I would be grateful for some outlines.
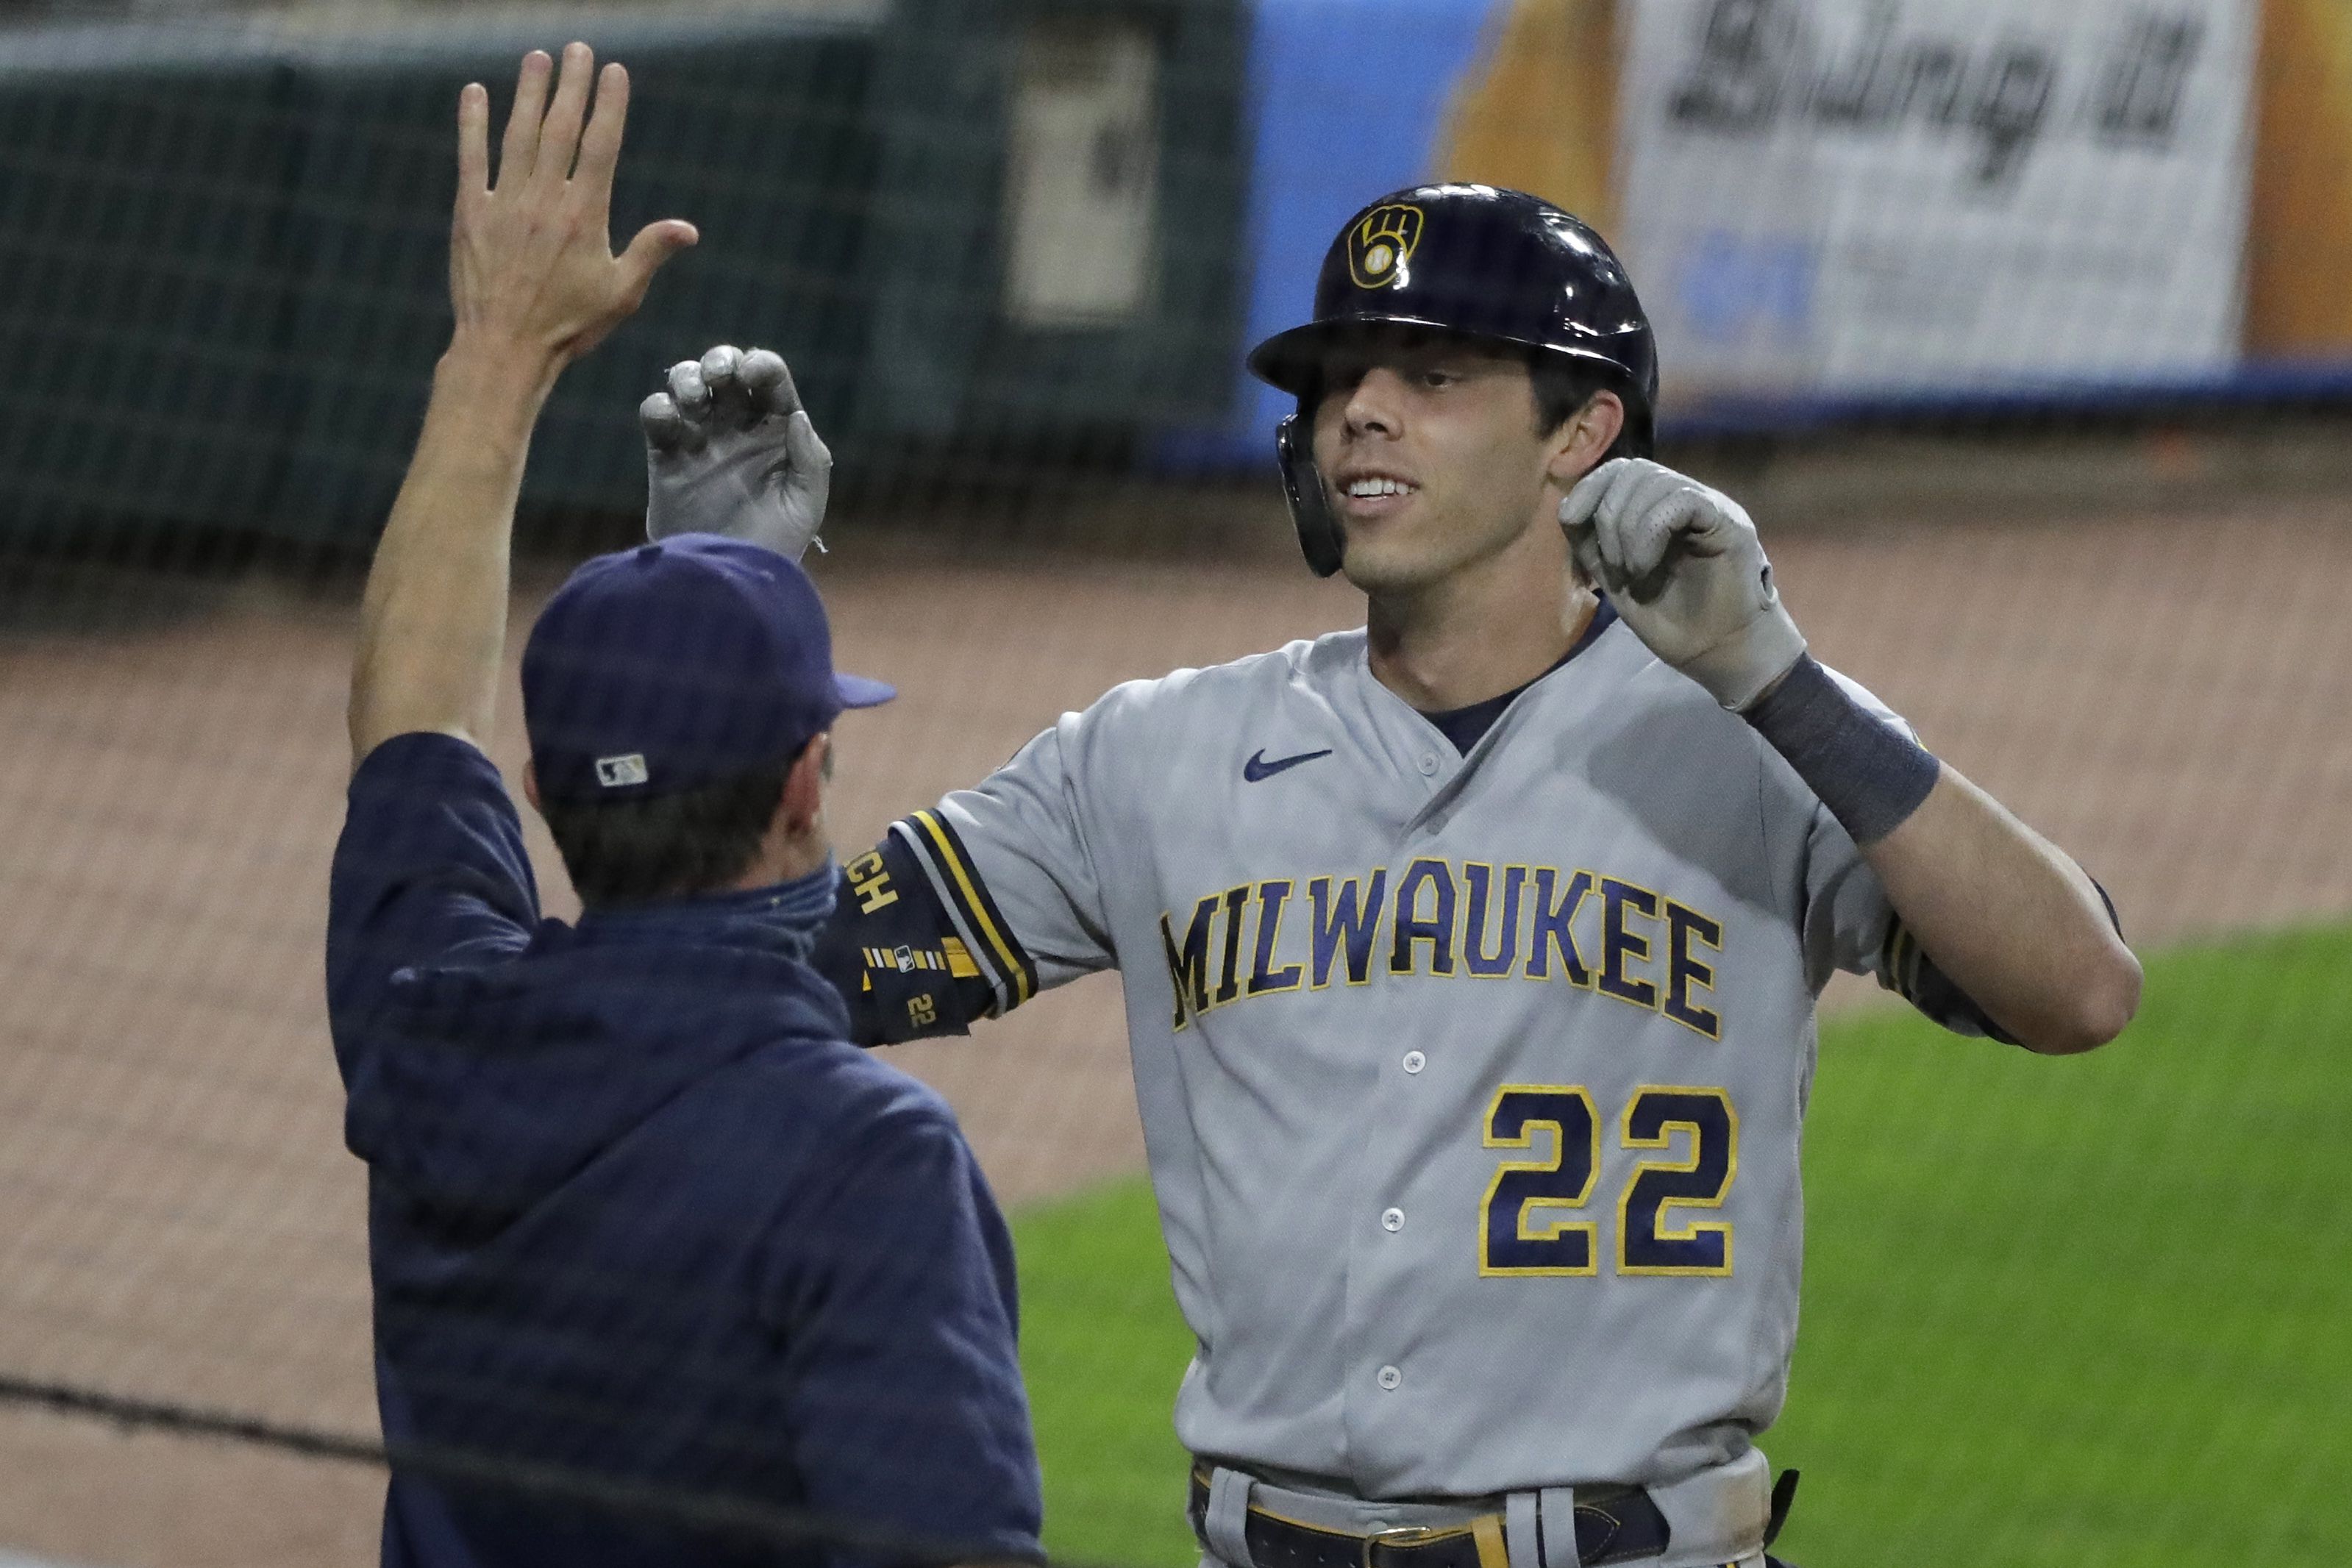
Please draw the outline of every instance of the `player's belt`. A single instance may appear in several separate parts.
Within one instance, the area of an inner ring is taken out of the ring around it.
[[[1479,1515],[1452,1525],[1385,1530],[1367,1534],[1333,1530],[1288,1517],[1251,1502],[1244,1529],[1252,1563],[1235,1568],[1542,1568],[1538,1564],[1509,1564],[1505,1548],[1505,1516],[1499,1512]],[[1637,1487],[1576,1489],[1573,1507],[1577,1563],[1586,1568],[1660,1555],[1670,1542],[1668,1523],[1645,1490]],[[1205,1528],[1213,1471],[1203,1464],[1193,1468],[1188,1513],[1196,1535],[1211,1549]]]

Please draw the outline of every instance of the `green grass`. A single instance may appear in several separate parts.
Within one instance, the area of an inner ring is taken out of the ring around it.
[[[1021,1271],[1023,1356],[1045,1477],[1048,1550],[1074,1562],[1192,1568],[1200,1554],[1181,1514],[1189,1460],[1171,1425],[1174,1394],[1195,1343],[1176,1309],[1150,1188],[1140,1177],[1015,1215],[1013,1226]]]
[[[1827,1029],[1807,1140],[1809,1244],[1803,1321],[1787,1412],[1764,1443],[1776,1466],[1798,1465],[1808,1479],[1782,1548],[1811,1568],[2059,1568],[2171,1563],[2341,1568],[2352,1545],[2352,927],[2260,939],[2159,957],[2134,1029],[2105,1052],[2060,1062],[1948,1037],[1898,1011],[1853,1016]],[[1060,1555],[1151,1568],[1189,1568],[1196,1554],[1178,1510],[1184,1458],[1170,1430],[1170,1404],[1192,1344],[1173,1307],[1148,1189],[1134,1181],[1019,1215],[1025,1350],[1046,1481],[1048,1545]]]

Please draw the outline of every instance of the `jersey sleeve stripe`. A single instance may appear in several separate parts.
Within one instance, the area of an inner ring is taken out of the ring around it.
[[[946,874],[952,901],[985,941],[987,950],[998,960],[1013,988],[1012,1006],[1025,1003],[1036,991],[1036,974],[1033,963],[1015,940],[979,879],[951,826],[928,809],[913,814],[912,820],[929,840],[934,853],[929,857]]]
[[[957,889],[966,901],[974,922],[1005,966],[1015,986],[1014,1005],[1024,1003],[1036,992],[1036,975],[1034,964],[1015,938],[975,871],[971,868],[970,858],[951,826],[929,810],[916,812],[915,816],[936,844]]]
[[[1002,1016],[1013,1004],[1013,987],[968,920],[956,889],[932,853],[926,834],[908,818],[892,824],[888,836],[903,846],[928,884],[947,922],[957,934],[949,940],[958,941],[976,975],[985,981],[993,995],[988,1016]]]
[[[1878,970],[1881,984],[1901,996],[1923,1015],[1945,1027],[1962,1034],[1979,1034],[2009,1046],[2020,1043],[1940,970],[1899,917],[1893,917],[1881,952]]]
[[[1919,976],[1916,963],[1920,951],[1916,941],[1898,917],[1891,916],[1879,959],[1879,978],[1885,987],[1916,1005],[1919,999]]]

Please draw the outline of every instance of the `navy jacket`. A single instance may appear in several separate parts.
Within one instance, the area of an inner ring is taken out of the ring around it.
[[[831,871],[775,889],[542,921],[516,814],[489,760],[453,737],[411,733],[379,746],[355,773],[332,874],[327,971],[332,1032],[348,1095],[348,1146],[368,1164],[380,1408],[387,1438],[818,1511],[1013,1557],[1038,1556],[1039,1480],[1016,1358],[1013,1264],[1006,1229],[949,1109],[932,1091],[848,1045],[841,1001],[803,960],[833,898]],[[396,1470],[388,1491],[383,1559],[391,1566],[853,1562],[844,1554],[756,1552],[652,1516],[555,1508]]]

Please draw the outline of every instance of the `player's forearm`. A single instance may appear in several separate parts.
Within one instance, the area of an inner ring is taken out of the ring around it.
[[[374,558],[363,601],[349,717],[354,764],[393,735],[425,731],[446,732],[485,745],[489,738],[506,627],[511,524],[533,426],[556,370],[544,355],[459,334],[437,367],[423,434]]]
[[[2035,1051],[2055,1054],[2089,1050],[2119,1034],[2136,1010],[2140,977],[2137,963],[2117,935],[2095,885],[2070,859],[1896,726],[1875,715],[1810,657],[1803,657],[1744,710],[1746,719],[1785,759],[1858,845],[1906,927],[1937,970],[2006,1035]]]
[[[2137,1011],[2141,968],[2113,926],[2096,889],[2077,865],[1966,778],[1945,764],[1930,792],[1905,821],[1863,850],[1899,916],[1939,969],[2020,1043],[2040,1053],[2061,1054],[2092,1049],[2118,1035]]]

